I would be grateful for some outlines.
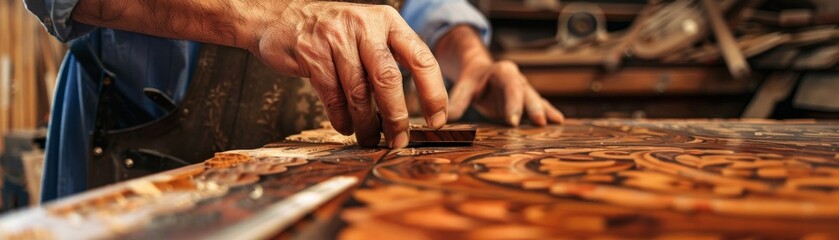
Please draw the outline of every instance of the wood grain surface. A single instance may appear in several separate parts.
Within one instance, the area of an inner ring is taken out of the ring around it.
[[[290,229],[276,229],[279,238],[399,239],[545,239],[568,238],[673,239],[834,239],[839,237],[839,140],[839,122],[742,120],[675,120],[653,121],[606,120],[571,120],[565,125],[513,128],[479,125],[472,146],[441,146],[394,149],[356,147],[325,124],[324,129],[305,131],[285,142],[268,144],[264,148],[223,152],[201,164],[105,187],[36,208],[0,217],[0,239],[33,238],[203,238],[256,215],[261,209],[326,179],[342,175],[360,177],[362,183],[322,206]]]

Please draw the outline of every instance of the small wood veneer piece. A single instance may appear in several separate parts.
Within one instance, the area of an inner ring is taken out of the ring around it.
[[[468,145],[473,143],[475,139],[477,131],[477,127],[473,125],[446,125],[439,129],[435,129],[422,126],[412,126],[409,131],[409,143],[413,145],[420,144],[449,145]]]

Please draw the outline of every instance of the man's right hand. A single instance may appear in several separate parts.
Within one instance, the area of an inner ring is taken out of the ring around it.
[[[397,61],[412,72],[421,98],[426,120],[429,126],[439,128],[446,124],[448,100],[439,65],[427,46],[406,23],[394,8],[387,6],[301,0],[254,1],[240,0],[218,1],[190,0],[146,0],[142,1],[120,0],[99,1],[91,0],[80,0],[72,14],[73,20],[92,25],[143,33],[156,36],[197,41],[243,48],[249,50],[278,72],[309,78],[326,108],[328,116],[334,127],[343,134],[356,133],[359,144],[369,146],[378,144],[382,127],[388,146],[395,148],[407,146],[408,114],[403,93],[402,80]],[[382,118],[381,125],[374,110],[374,100]]]
[[[342,134],[348,135],[354,132],[360,145],[373,147],[379,143],[381,126],[389,147],[398,148],[406,146],[408,142],[408,113],[403,92],[402,79],[397,61],[412,72],[421,98],[427,124],[435,128],[443,127],[447,118],[447,95],[438,63],[427,46],[407,24],[395,9],[389,6],[328,2],[307,2],[290,5],[279,21],[266,26],[266,30],[261,32],[257,47],[250,49],[267,64],[278,71],[310,78],[313,86],[324,105],[333,127]],[[382,118],[380,122],[374,108],[374,100]]]

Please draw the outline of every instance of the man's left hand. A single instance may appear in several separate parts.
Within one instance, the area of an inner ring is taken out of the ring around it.
[[[479,113],[488,118],[498,120],[502,119],[511,126],[518,126],[524,112],[535,125],[543,126],[549,123],[561,123],[565,120],[563,114],[540,95],[528,82],[515,63],[506,60],[495,62],[488,60],[473,59],[462,64],[462,69],[459,77],[451,91],[448,117],[451,121],[459,119],[471,104]]]
[[[470,105],[485,117],[495,120],[501,120],[512,126],[518,126],[524,113],[535,125],[543,126],[549,123],[561,123],[565,120],[563,114],[540,95],[529,83],[516,64],[510,61],[494,61],[475,30],[467,25],[459,25],[454,27],[440,39],[434,49],[444,75],[456,83],[450,92],[449,100],[448,117],[450,121],[459,120]]]

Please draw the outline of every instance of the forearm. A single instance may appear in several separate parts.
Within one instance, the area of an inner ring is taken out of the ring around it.
[[[266,2],[239,0],[145,0],[141,1],[119,0],[80,0],[72,14],[72,18],[76,21],[96,26],[142,33],[161,37],[190,40],[209,43],[238,47],[250,50],[255,47],[259,39],[258,30],[262,28],[270,16],[282,16],[292,0],[286,0]],[[260,4],[272,4],[271,8]]]
[[[472,61],[471,66],[488,66],[492,64],[493,60],[487,49],[484,45],[478,33],[470,26],[465,24],[454,27],[439,40],[434,50],[435,55],[440,63],[441,69],[445,78],[457,81],[468,61]]]

